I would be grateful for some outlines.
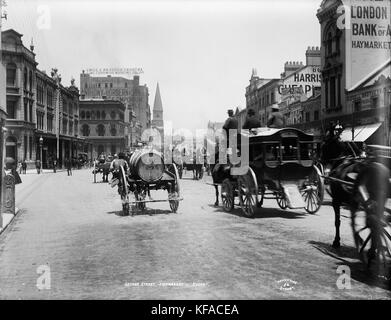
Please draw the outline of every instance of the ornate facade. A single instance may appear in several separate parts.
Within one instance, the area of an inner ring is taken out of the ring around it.
[[[125,108],[124,104],[116,100],[92,99],[90,100],[80,100],[80,135],[92,144],[92,157],[96,158],[103,153],[107,155],[109,154],[113,155],[126,150],[125,127]]]
[[[6,70],[6,104],[7,116],[6,125],[7,131],[5,135],[6,149],[6,158],[18,161],[26,160],[29,167],[34,167],[35,160],[42,158],[43,168],[52,167],[53,160],[57,157],[59,166],[64,163],[65,158],[75,158],[82,147],[78,138],[78,117],[79,109],[78,105],[79,93],[73,82],[70,87],[63,87],[60,77],[56,79],[37,69],[33,43],[28,50],[23,44],[21,34],[12,29],[2,32],[2,62]],[[59,142],[59,151],[57,155],[57,137]],[[43,141],[42,146],[39,141],[42,136]]]

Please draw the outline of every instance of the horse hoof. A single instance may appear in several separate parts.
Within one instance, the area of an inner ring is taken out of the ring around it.
[[[220,203],[216,202],[215,201],[214,206],[219,206],[219,204]]]
[[[340,242],[335,240],[334,241],[332,245],[333,248],[335,249],[339,249],[340,247]]]

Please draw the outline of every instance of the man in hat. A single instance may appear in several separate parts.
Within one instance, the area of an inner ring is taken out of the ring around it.
[[[229,109],[228,112],[227,111],[229,117],[226,120],[223,126],[224,131],[225,130],[227,138],[227,147],[229,147],[229,130],[233,129],[237,130],[238,128],[238,121],[234,116],[234,111],[231,109]]]
[[[261,123],[259,119],[256,116],[256,114],[254,110],[250,108],[247,112],[247,116],[244,124],[243,125],[243,129],[248,129],[257,128],[261,127]]]
[[[284,126],[284,118],[283,114],[279,111],[279,107],[275,105],[273,106],[272,107],[272,112],[268,120],[267,125],[270,128],[283,128]]]

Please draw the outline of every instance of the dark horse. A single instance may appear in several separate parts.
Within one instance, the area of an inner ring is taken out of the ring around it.
[[[340,209],[341,205],[347,205],[351,212],[352,222],[358,210],[364,210],[366,214],[367,228],[371,229],[371,247],[368,252],[368,261],[375,256],[380,244],[380,239],[375,235],[380,233],[374,229],[379,228],[374,225],[367,222],[375,217],[381,217],[384,212],[384,208],[389,192],[389,170],[383,165],[374,161],[367,157],[358,156],[351,144],[342,142],[339,138],[339,132],[330,130],[326,139],[322,147],[321,161],[324,165],[330,167],[330,172],[327,179],[330,188],[329,192],[332,198],[332,204],[335,215],[335,237],[332,245],[335,249],[340,247]],[[369,241],[369,237],[364,241],[358,238],[358,234],[353,230],[355,243],[358,248],[365,245]]]

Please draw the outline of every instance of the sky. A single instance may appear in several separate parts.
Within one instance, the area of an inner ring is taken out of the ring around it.
[[[224,1],[152,0],[137,1],[129,0],[49,0],[7,0],[8,20],[3,21],[3,30],[14,29],[23,35],[24,44],[28,47],[33,38],[38,69],[49,71],[54,67],[58,68],[64,85],[69,85],[72,77],[79,83],[81,71],[90,68],[142,68],[144,73],[140,75],[140,82],[149,88],[149,103],[152,110],[157,81],[159,83],[165,120],[173,122],[173,128],[205,129],[208,121],[225,121],[227,109],[245,108],[245,89],[249,82],[252,68],[256,68],[260,78],[278,78],[286,61],[305,61],[305,51],[308,46],[320,46],[320,27],[316,14],[321,0],[228,0]]]

